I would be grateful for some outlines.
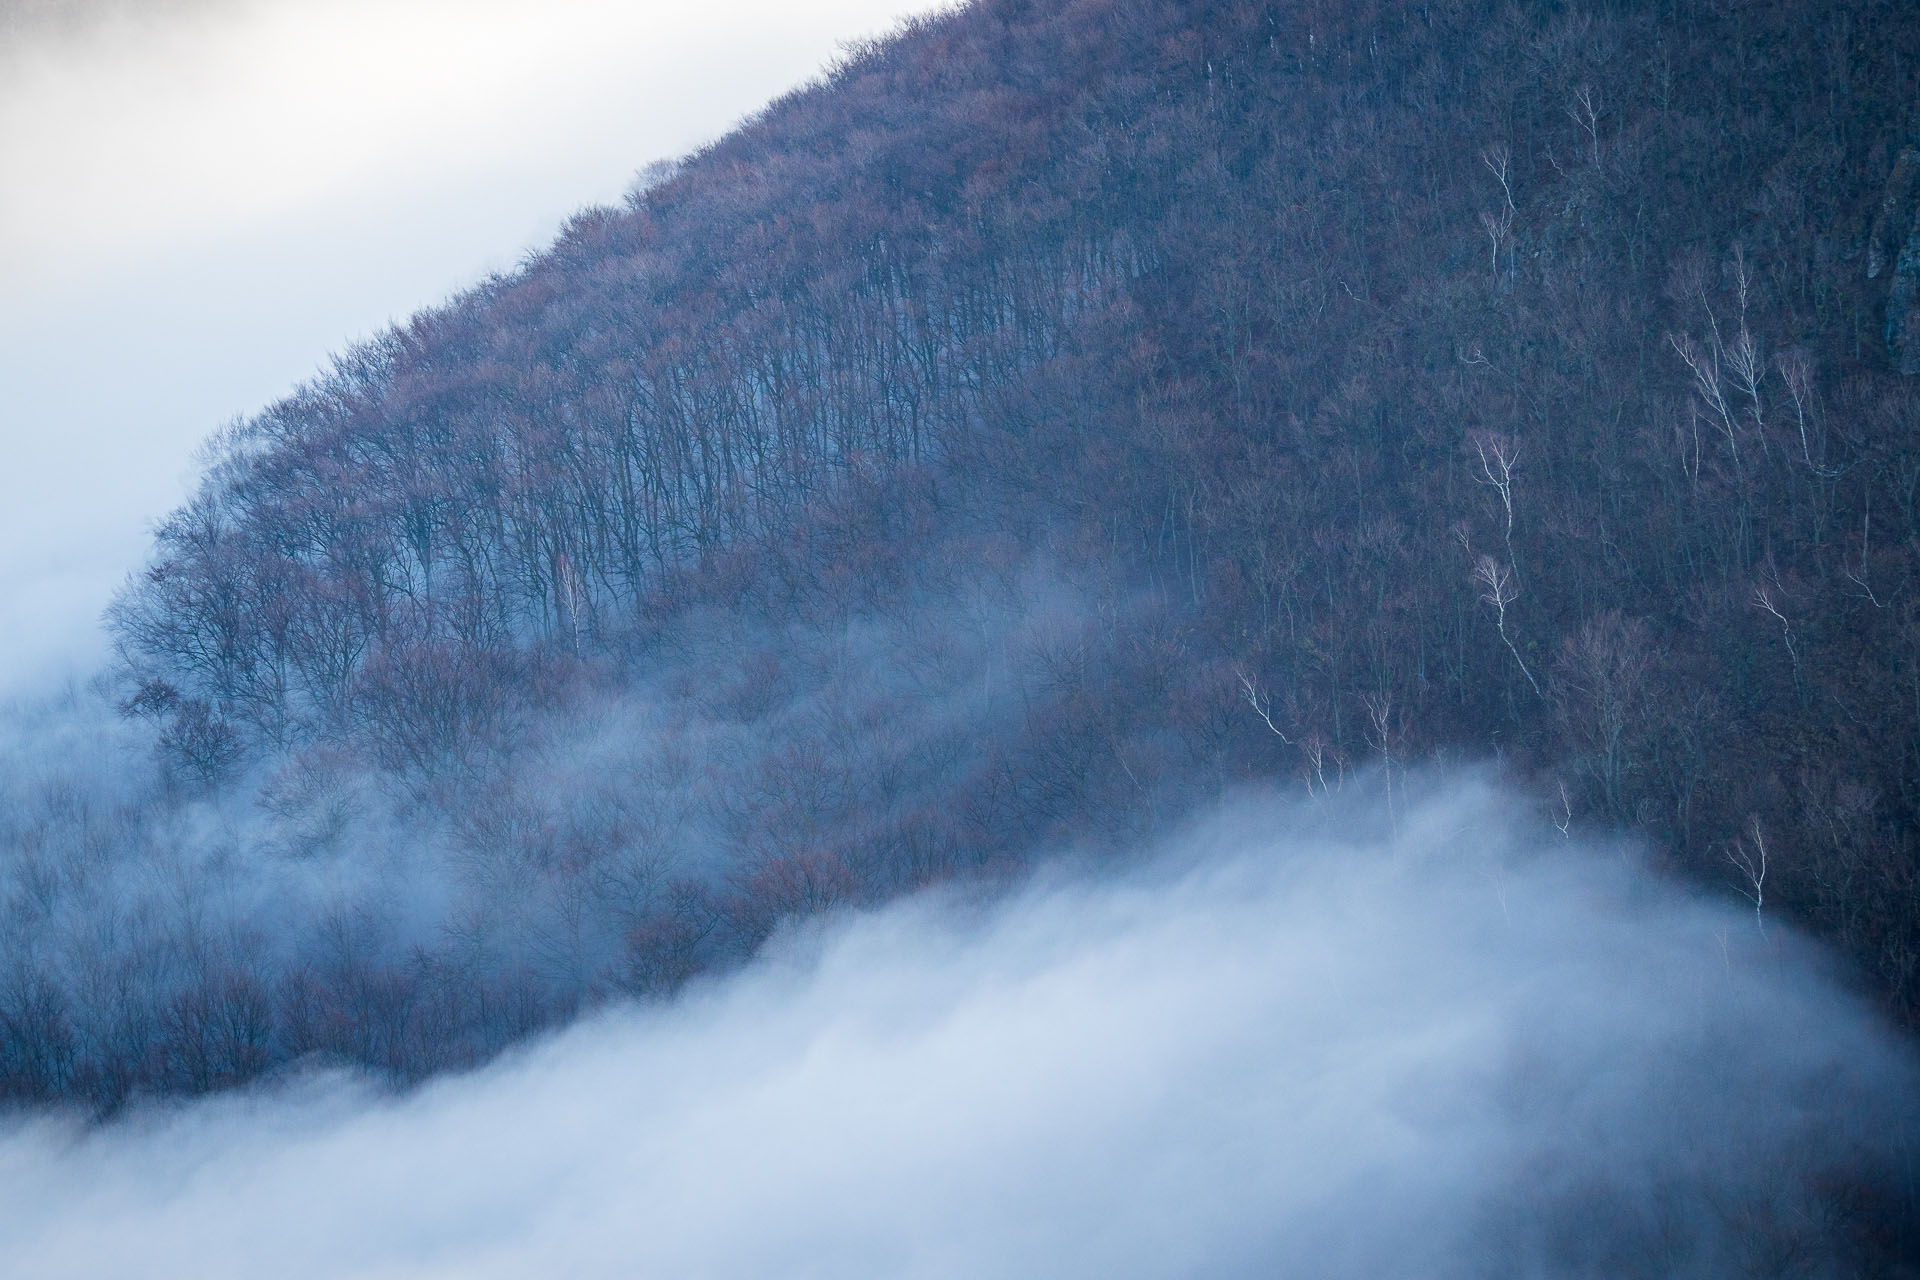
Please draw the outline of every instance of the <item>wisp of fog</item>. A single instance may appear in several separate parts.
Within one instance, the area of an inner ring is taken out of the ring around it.
[[[14,1274],[196,1276],[1164,1276],[1810,1275],[1843,1273],[1861,1220],[1896,1221],[1914,1206],[1873,1204],[1871,1187],[1913,1187],[1913,1055],[1784,925],[1693,896],[1644,872],[1628,849],[1582,845],[1527,819],[1523,802],[1483,774],[1397,780],[1393,812],[1363,780],[1327,801],[1245,796],[1123,862],[1055,859],[1008,892],[948,889],[784,933],[748,967],[653,1005],[616,1006],[493,1065],[394,1097],[340,1072],[294,1073],[269,1088],[128,1114],[100,1128],[44,1117],[16,1121],[0,1140],[0,1236]]]

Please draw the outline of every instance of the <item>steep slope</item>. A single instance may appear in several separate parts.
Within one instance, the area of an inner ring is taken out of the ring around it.
[[[377,341],[225,437],[199,495],[161,529],[154,560],[114,607],[130,711],[154,718],[169,771],[91,836],[51,818],[72,786],[22,798],[13,846],[68,868],[88,849],[202,848],[197,826],[241,808],[242,850],[305,850],[361,869],[425,859],[423,907],[377,926],[352,923],[378,895],[314,891],[330,924],[240,945],[183,908],[103,945],[78,926],[99,883],[16,891],[11,1023],[27,1027],[6,1088],[34,1098],[213,1087],[318,1049],[407,1075],[473,1059],[616,988],[658,990],[748,953],[784,918],[1166,820],[1236,778],[1273,774],[1321,791],[1372,760],[1393,804],[1397,771],[1432,756],[1497,756],[1531,779],[1560,822],[1644,831],[1690,874],[1837,938],[1905,1018],[1920,1008],[1920,693],[1914,385],[1906,365],[1920,19],[1902,4],[1342,5],[999,0],[913,24],[637,190],[626,209],[584,211],[547,253]],[[644,757],[672,723],[738,734],[734,748],[609,770],[595,740]],[[180,1009],[174,1025],[105,1011]]]

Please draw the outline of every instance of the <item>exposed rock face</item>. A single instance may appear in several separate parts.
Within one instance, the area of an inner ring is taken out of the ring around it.
[[[1920,206],[1920,148],[1911,143],[1900,150],[1868,242],[1867,278],[1876,279],[1892,264],[1886,311],[1885,334],[1890,358],[1903,375],[1920,374]]]

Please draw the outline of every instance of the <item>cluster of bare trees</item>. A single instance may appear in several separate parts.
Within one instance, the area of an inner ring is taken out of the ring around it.
[[[182,758],[214,777],[246,737],[281,744],[345,726],[407,736],[395,759],[416,764],[486,724],[518,651],[597,649],[678,572],[752,539],[784,537],[804,511],[858,476],[940,457],[945,442],[982,416],[993,393],[1051,356],[1061,331],[1138,269],[1122,228],[1100,223],[1085,206],[1022,201],[1015,190],[985,191],[953,147],[929,153],[936,132],[978,128],[956,149],[1008,169],[1008,182],[1037,181],[1061,148],[1062,108],[1034,117],[975,65],[975,80],[946,105],[963,119],[890,119],[883,144],[856,132],[862,115],[894,114],[882,55],[874,51],[636,197],[628,209],[581,213],[548,255],[342,357],[326,376],[223,435],[200,493],[160,528],[153,561],[116,604],[112,623],[144,686],[131,705],[169,716]],[[821,149],[804,167],[781,154],[794,146]]]
[[[758,607],[688,610],[652,638],[643,675],[602,675],[550,709],[522,711],[511,733],[467,742],[463,764],[393,771],[378,743],[325,742],[271,757],[240,788],[180,788],[140,754],[138,721],[55,767],[12,725],[0,746],[0,885],[0,1101],[73,1101],[106,1111],[143,1096],[224,1088],[303,1060],[353,1063],[401,1082],[479,1062],[514,1040],[616,994],[668,994],[693,975],[740,963],[788,918],[883,900],[956,875],[992,874],[1053,843],[1137,829],[1147,802],[1139,788],[1175,789],[1126,697],[1149,709],[1158,696],[1155,669],[1110,632],[1111,608],[1001,547],[1006,526],[894,544],[894,562],[864,561],[860,601],[832,593],[774,615],[779,578],[745,588]],[[817,571],[815,551],[792,559]]]
[[[1895,2],[1565,6],[1485,1],[1277,5],[1255,0],[985,0],[870,46],[614,209],[584,213],[547,254],[346,357],[330,375],[227,435],[199,496],[173,517],[113,616],[131,674],[127,707],[158,716],[175,767],[211,780],[283,748],[367,751],[421,793],[473,766],[539,705],[589,701],[644,674],[691,605],[781,626],[818,607],[902,609],[934,562],[1009,560],[1003,544],[1039,543],[1102,601],[1096,634],[1047,650],[1004,733],[937,761],[946,800],[907,805],[862,771],[887,719],[843,727],[839,747],[772,745],[762,786],[728,805],[765,817],[734,880],[673,880],[619,931],[620,983],[659,990],[750,945],[779,919],[1016,856],[1034,840],[1166,816],[1227,777],[1290,773],[1318,792],[1372,760],[1387,778],[1433,753],[1495,755],[1537,781],[1557,818],[1645,831],[1684,869],[1839,939],[1909,1018],[1920,1005],[1920,398],[1887,345],[1889,274],[1866,263],[1912,124],[1920,18]],[[244,1058],[254,997],[216,966],[187,1023]],[[40,1018],[48,987],[23,980],[8,1017]],[[293,1026],[359,1028],[316,996]],[[378,1006],[382,982],[316,983]]]
[[[1061,415],[1061,433],[1101,463],[1085,502],[1100,509],[1106,554],[1141,568],[1242,676],[1249,751],[1319,787],[1332,760],[1392,762],[1460,748],[1498,754],[1536,778],[1557,815],[1648,832],[1700,877],[1827,931],[1860,958],[1906,1017],[1920,1009],[1920,751],[1917,455],[1920,385],[1901,371],[1881,226],[1888,203],[1907,207],[1919,26],[1910,12],[1878,3],[1819,8],[1784,1],[1732,9],[1383,6],[1358,14],[1265,14],[1265,43],[1217,35],[1208,98],[1166,121],[1187,171],[1176,187],[1211,192],[1152,241],[1155,270],[1131,291],[1154,308],[1073,338],[1128,357]],[[1131,452],[1099,447],[1118,430]]]

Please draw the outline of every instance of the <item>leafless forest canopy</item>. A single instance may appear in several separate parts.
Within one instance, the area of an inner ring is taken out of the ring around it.
[[[1895,1019],[1920,1023],[1920,17],[1902,0],[1551,4],[1508,0],[981,0],[867,44],[701,153],[650,171],[623,207],[583,210],[549,250],[338,359],[327,374],[217,438],[204,479],[110,611],[122,661],[102,690],[22,720],[0,810],[0,1098],[112,1111],[141,1096],[214,1090],[313,1059],[359,1063],[403,1081],[469,1063],[619,993],[661,994],[747,958],[785,920],[961,877],[995,878],[1046,849],[1100,850],[1163,825],[1240,781],[1278,779],[1311,793],[1395,782],[1425,761],[1498,759],[1562,828],[1640,833],[1671,873],[1828,939]]]

